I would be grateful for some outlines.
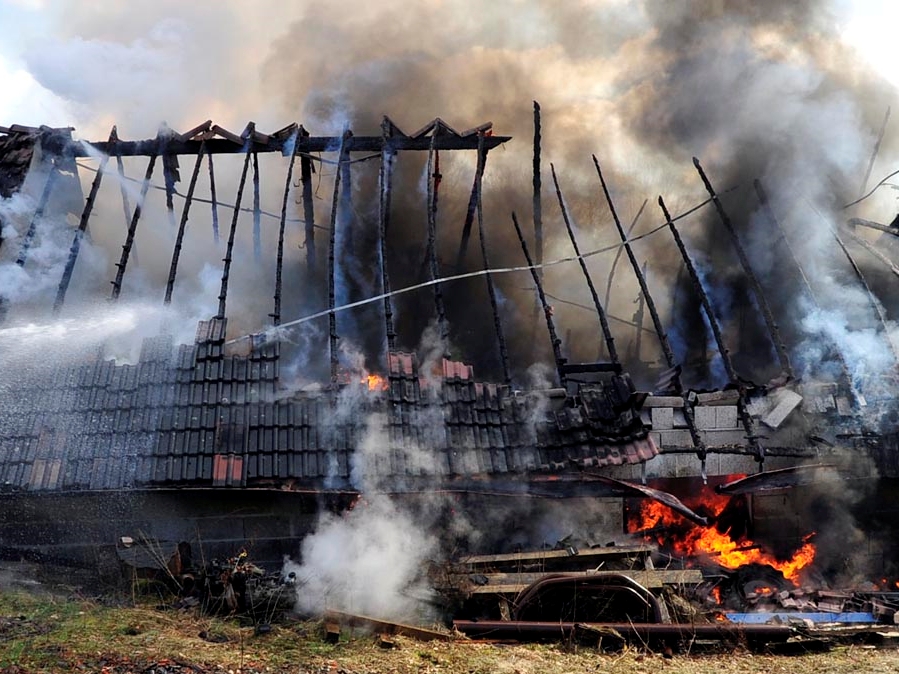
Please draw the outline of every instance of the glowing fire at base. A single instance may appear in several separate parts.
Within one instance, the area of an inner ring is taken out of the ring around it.
[[[746,537],[732,538],[730,529],[721,532],[715,525],[705,528],[695,525],[659,502],[645,500],[636,512],[630,513],[629,526],[632,531],[642,531],[647,539],[652,540],[684,557],[703,557],[729,569],[735,569],[748,564],[768,565],[781,572],[786,579],[797,583],[802,570],[809,566],[815,558],[816,550],[810,540],[815,534],[810,534],[803,539],[803,543],[790,559],[782,560],[767,552]],[[700,495],[692,499],[683,499],[688,506],[694,509],[704,508],[713,512],[712,521],[718,521],[729,501],[728,497],[716,494],[709,489],[704,489]]]

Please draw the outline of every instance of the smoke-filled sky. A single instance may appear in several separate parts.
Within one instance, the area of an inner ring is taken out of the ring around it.
[[[800,371],[827,356],[825,342],[836,342],[854,370],[871,372],[892,359],[887,349],[871,357],[877,329],[861,311],[867,299],[833,253],[831,227],[845,220],[839,207],[857,195],[885,109],[895,101],[899,70],[891,69],[892,28],[899,17],[899,7],[886,0],[777,1],[509,0],[492,3],[384,0],[379,2],[153,2],[6,0],[0,3],[0,124],[75,126],[78,138],[104,139],[114,122],[123,138],[152,137],[161,120],[180,131],[208,119],[239,133],[249,119],[268,132],[298,120],[315,134],[338,134],[347,123],[358,133],[374,133],[383,113],[411,132],[438,115],[460,129],[492,119],[496,132],[515,137],[507,147],[491,153],[485,187],[485,207],[496,266],[522,262],[507,219],[510,209],[530,221],[531,100],[539,100],[544,112],[544,168],[555,162],[584,249],[615,243],[589,154],[602,161],[626,225],[646,198],[650,202],[637,234],[660,222],[654,198],[663,193],[675,213],[706,198],[689,158],[699,155],[717,187],[743,186],[727,202],[787,335]],[[730,349],[754,361],[775,362],[763,327],[740,312],[754,302],[712,211],[682,223],[722,318]],[[691,367],[695,382],[720,384],[720,367],[700,362],[709,337],[671,242],[657,236],[642,243],[637,256],[649,263],[649,281],[668,323],[676,355]],[[547,270],[547,286],[564,331],[566,354],[577,360],[592,360],[600,349],[595,316],[563,302],[591,303],[576,265]],[[817,285],[817,308],[785,272],[768,226],[760,223],[750,187],[754,178],[761,178]],[[464,297],[448,304],[456,341],[467,345],[456,356],[497,372],[487,300]],[[421,262],[422,213],[412,208],[414,189],[397,197],[392,250],[396,287],[414,282]],[[458,222],[471,180],[471,158],[449,157],[443,165],[441,261],[449,274],[458,240]],[[527,277],[500,280],[500,305],[510,332],[530,335],[512,338],[513,357],[532,347],[536,337],[522,315],[533,316]],[[552,191],[544,191],[548,258],[571,254]],[[631,326],[614,323],[622,356],[657,361],[659,347],[649,332],[638,346]],[[636,286],[618,281],[607,310],[628,322],[635,312]],[[348,286],[343,301],[378,290],[364,271],[347,264],[337,272]],[[400,320],[416,325],[401,337],[406,349],[414,346],[429,299],[400,309]],[[891,170],[899,135],[889,131],[873,174],[874,180]],[[870,218],[888,222],[895,213],[895,199],[888,195],[872,201]],[[215,268],[196,263],[192,272],[203,286],[215,286]],[[612,259],[610,255],[590,262],[597,279],[605,279]],[[404,185],[421,185],[421,167],[411,163]],[[474,307],[481,313],[465,320],[484,334],[475,337],[459,318]],[[375,178],[360,170],[353,189],[360,191]],[[746,366],[759,376],[776,375],[776,368]],[[273,159],[262,175],[284,171]],[[229,305],[251,304],[249,294]],[[108,250],[115,251],[120,243],[110,236]],[[355,214],[371,225],[371,213]]]

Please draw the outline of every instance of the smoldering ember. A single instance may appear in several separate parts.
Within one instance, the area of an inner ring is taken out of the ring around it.
[[[486,638],[578,638],[673,643],[685,639],[746,640],[751,646],[828,633],[829,625],[894,623],[899,602],[895,512],[899,505],[899,418],[893,316],[899,217],[861,218],[859,200],[832,216],[819,213],[828,244],[811,249],[805,225],[815,206],[785,185],[709,167],[687,164],[697,200],[675,194],[624,212],[616,201],[615,176],[592,156],[589,207],[565,199],[565,169],[542,161],[540,106],[533,103],[534,139],[511,139],[487,121],[460,132],[439,118],[408,134],[387,117],[374,135],[316,136],[296,123],[276,131],[231,131],[207,121],[183,133],[163,125],[153,139],[77,140],[72,128],[0,126],[0,555],[54,565],[89,583],[127,583],[142,573],[221,610],[270,613],[272,601],[338,623],[453,625],[462,633]],[[531,174],[520,186],[486,180],[488,157],[513,142],[533,143]],[[486,217],[484,206],[510,189],[528,194],[529,211]]]

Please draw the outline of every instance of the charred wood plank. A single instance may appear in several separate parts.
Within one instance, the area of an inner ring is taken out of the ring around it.
[[[43,216],[53,188],[59,173],[56,163],[56,160],[51,158],[49,162],[49,168],[47,177],[36,209],[31,219],[16,260],[16,264],[21,267],[25,264],[31,246],[35,237],[37,228],[37,223]]]
[[[428,155],[427,170],[428,174],[427,193],[427,249],[426,254],[430,281],[435,281],[440,278],[439,263],[437,253],[437,214],[440,183],[442,179],[439,166],[439,153],[437,149],[438,129],[434,128],[431,138],[431,148]],[[440,341],[444,352],[448,351],[448,327],[441,283],[434,283],[434,297]]]
[[[341,164],[349,160],[347,149],[348,144],[353,137],[351,131],[346,130],[341,139],[338,154],[338,166],[335,175],[330,218],[329,238],[328,285],[330,377],[332,385],[336,383],[338,378],[339,356],[339,337],[337,332],[336,315],[334,310],[336,305],[336,240],[337,212],[339,207],[340,189],[342,175]]]
[[[260,193],[260,179],[258,157],[258,152],[252,152],[253,164],[253,240],[254,260],[258,263],[261,259],[261,216]]]
[[[315,247],[315,221],[312,188],[312,174],[314,170],[312,161],[308,154],[302,154],[301,159],[301,171],[302,199],[305,227],[305,238],[304,245],[306,253],[307,270],[312,271],[315,267],[316,262]],[[300,139],[309,137],[309,132],[301,125],[296,142],[298,143]],[[293,155],[298,154],[298,145],[293,150]]]
[[[296,158],[296,151],[291,156],[288,166],[285,181],[281,212],[279,223],[279,231],[276,264],[276,271],[274,301],[274,307],[271,316],[274,325],[280,325],[281,314],[282,278],[283,264],[284,240],[287,216],[287,211],[290,188],[292,184],[294,167]]]
[[[541,110],[538,101],[533,101],[534,136],[533,147],[532,203],[535,238],[535,252],[537,263],[542,265],[543,257],[543,237],[542,204],[541,147]]]
[[[245,155],[230,227],[223,267],[219,298],[219,305],[217,319],[225,319],[226,304],[231,264],[236,233],[240,212],[240,207],[249,167],[252,156],[249,147],[249,142],[245,146]]]
[[[394,160],[395,156],[393,152],[385,149],[382,152],[379,170],[379,220],[378,225],[379,261],[384,299],[384,313],[386,337],[388,351],[392,351],[396,345],[396,335],[393,320],[393,308],[390,293],[390,281],[386,262],[387,258],[387,244],[386,240],[390,217]],[[385,115],[382,125],[382,132],[386,141],[395,128],[391,121]]]
[[[210,190],[210,201],[212,226],[214,243],[218,245],[220,236],[219,229],[218,204],[217,199],[215,178],[213,157],[210,153],[208,156],[208,167]]]
[[[138,202],[135,206],[130,222],[125,242],[122,248],[122,254],[119,263],[116,264],[117,272],[115,279],[112,283],[112,290],[111,299],[116,300],[120,295],[122,283],[134,242],[137,228],[150,184],[158,154],[152,154],[148,162]]]
[[[197,155],[184,203],[174,246],[166,288],[164,302],[166,305],[170,304],[179,261],[190,208],[192,201],[203,158],[203,152],[197,153]]]

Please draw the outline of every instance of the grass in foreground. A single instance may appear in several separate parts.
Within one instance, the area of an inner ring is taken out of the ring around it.
[[[877,650],[860,646],[835,648],[832,652],[789,657],[760,655],[738,652],[710,655],[678,654],[670,658],[632,648],[620,653],[607,654],[588,648],[557,645],[505,645],[467,642],[423,643],[400,637],[393,638],[395,648],[383,649],[371,635],[345,633],[338,645],[323,642],[321,624],[313,621],[274,626],[270,633],[255,636],[253,627],[243,626],[235,619],[212,618],[190,611],[159,610],[149,605],[111,606],[75,596],[34,595],[16,591],[0,591],[0,673],[18,674],[36,672],[187,672],[280,673],[426,674],[559,674],[571,672],[607,672],[611,674],[720,674],[752,672],[771,674],[782,672],[850,674],[899,671],[899,650]]]

